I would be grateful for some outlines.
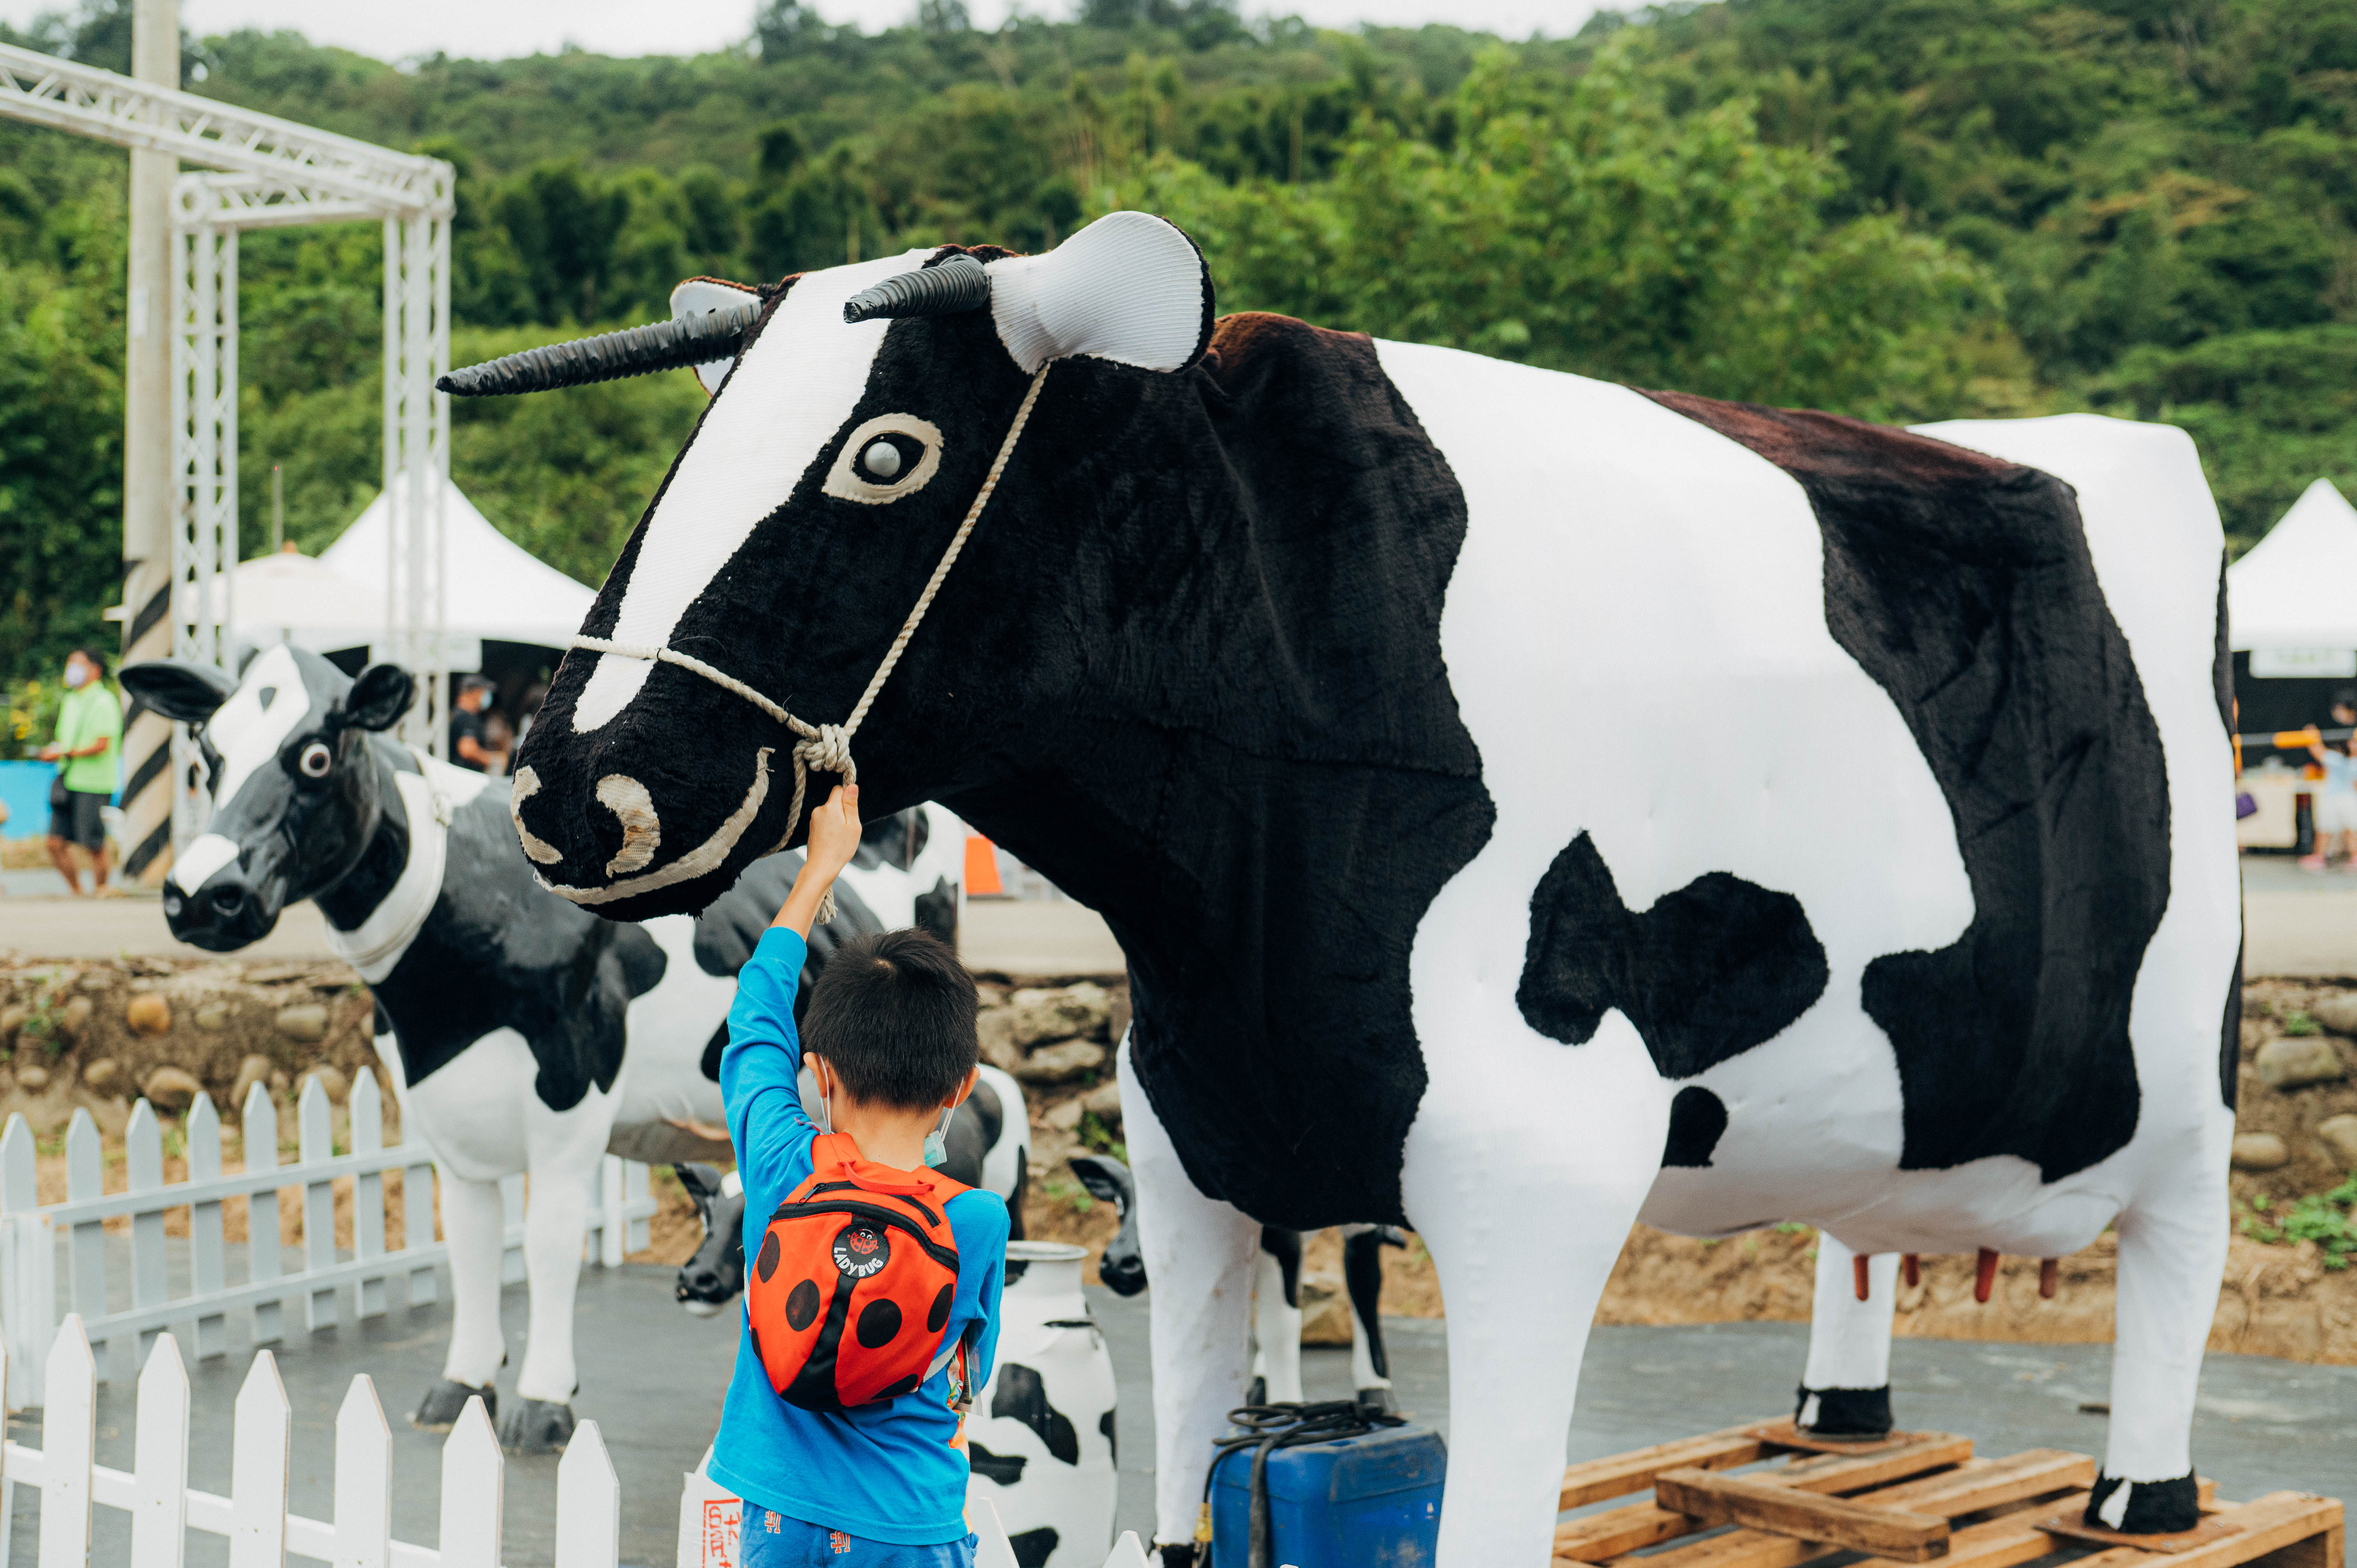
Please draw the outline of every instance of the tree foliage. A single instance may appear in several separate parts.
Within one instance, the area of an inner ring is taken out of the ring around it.
[[[759,0],[742,47],[694,58],[374,60],[278,31],[188,40],[191,89],[311,124],[449,158],[459,168],[452,296],[461,360],[660,315],[676,281],[699,274],[755,280],[948,241],[1043,250],[1116,205],[1162,210],[1202,242],[1226,308],[1258,308],[1631,382],[1900,420],[2088,408],[2182,424],[2198,440],[2232,532],[2247,543],[2317,475],[2357,482],[2357,12],[2285,0],[1731,0],[1597,16],[1577,38],[1510,44],[1447,27],[1320,33],[1289,18],[1244,24],[1232,0],[1082,0],[1072,22],[1026,16],[981,32],[960,0],[920,0],[909,25],[866,36],[796,0]],[[119,456],[123,155],[48,133],[0,126],[0,528],[19,567],[0,601],[0,672],[46,665],[115,596]],[[317,549],[355,515],[379,483],[380,235],[362,226],[249,234],[242,244],[242,506],[250,550],[262,539],[271,464],[283,465],[290,536]],[[702,405],[690,380],[673,375],[456,411],[453,472],[500,528],[578,577],[598,579]],[[128,60],[127,0],[87,0],[5,38],[106,66]]]

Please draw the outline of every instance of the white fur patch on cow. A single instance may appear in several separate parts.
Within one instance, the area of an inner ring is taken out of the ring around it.
[[[623,875],[640,870],[651,862],[662,843],[661,820],[646,787],[635,779],[617,774],[600,779],[596,789],[597,799],[615,813],[624,829],[624,843],[605,867],[608,875]]]
[[[205,724],[206,736],[223,761],[212,795],[219,807],[232,803],[247,780],[263,767],[276,765],[280,751],[313,714],[310,694],[290,648],[281,643],[259,654],[245,671],[237,688]]]
[[[518,834],[521,846],[527,856],[539,865],[554,865],[563,858],[562,852],[533,833],[522,821],[521,807],[543,787],[534,768],[526,766],[514,776],[511,801],[511,818]]]
[[[207,879],[224,865],[233,863],[239,858],[240,849],[235,842],[221,834],[208,832],[198,837],[176,858],[170,879],[185,891],[193,892],[201,887]]]
[[[739,360],[650,518],[609,639],[619,643],[665,646],[685,611],[744,545],[758,524],[782,505],[855,409],[891,322],[879,318],[850,326],[842,320],[843,306],[854,294],[921,263],[930,252],[920,251],[806,274],[789,290],[751,349]],[[639,693],[654,666],[645,660],[601,657],[573,711],[574,728],[585,735],[613,720]]]

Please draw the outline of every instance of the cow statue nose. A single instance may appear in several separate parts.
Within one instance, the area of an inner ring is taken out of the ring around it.
[[[208,890],[204,896],[215,918],[232,921],[242,913],[247,901],[247,890],[237,883],[226,883]]]
[[[730,1294],[717,1267],[691,1262],[681,1269],[675,1286],[675,1297],[692,1316],[713,1316]]]
[[[1141,1253],[1135,1251],[1115,1250],[1110,1247],[1100,1259],[1099,1273],[1102,1283],[1118,1295],[1128,1296],[1136,1294],[1146,1284],[1146,1273]]]

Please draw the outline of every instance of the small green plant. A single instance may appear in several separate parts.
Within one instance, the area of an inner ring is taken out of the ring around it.
[[[1092,1112],[1084,1112],[1077,1130],[1081,1142],[1095,1152],[1107,1155],[1126,1164],[1128,1159],[1125,1144],[1119,1140],[1103,1120]]]
[[[2284,1022],[2284,1033],[2290,1036],[2309,1036],[2321,1033],[2321,1027],[2313,1017],[2305,1012],[2294,1012]]]
[[[2352,1255],[2357,1255],[2357,1224],[2352,1224],[2352,1209],[2357,1209],[2357,1172],[2330,1192],[2304,1195],[2291,1202],[2273,1222],[2262,1218],[2271,1208],[2266,1194],[2255,1195],[2247,1206],[2251,1211],[2239,1223],[2243,1234],[2267,1244],[2309,1241],[2319,1246],[2325,1269],[2338,1271],[2348,1268]]]
[[[1803,1223],[1788,1221],[1776,1224],[1773,1228],[1776,1233],[1782,1235],[1799,1235],[1812,1233],[1813,1228]]]
[[[1085,1214],[1095,1206],[1096,1200],[1078,1181],[1061,1176],[1044,1179],[1040,1185],[1042,1194],[1051,1200],[1067,1204],[1075,1213]]]

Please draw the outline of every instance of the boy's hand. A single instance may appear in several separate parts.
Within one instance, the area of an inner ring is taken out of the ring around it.
[[[826,801],[811,811],[804,865],[772,925],[791,928],[807,939],[823,898],[841,871],[848,865],[861,843],[861,824],[856,811],[857,787],[837,785]]]
[[[855,785],[836,785],[826,800],[812,811],[807,837],[807,862],[828,875],[837,874],[851,862],[861,843],[862,824],[857,812],[858,788]]]

